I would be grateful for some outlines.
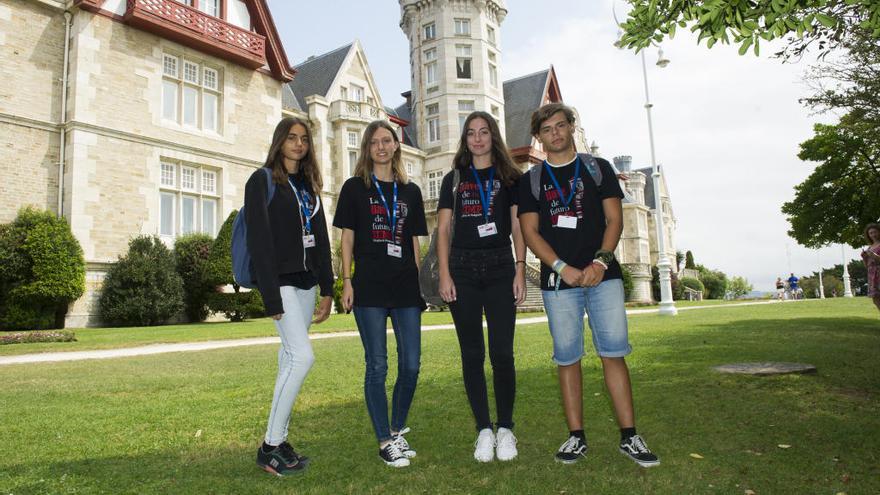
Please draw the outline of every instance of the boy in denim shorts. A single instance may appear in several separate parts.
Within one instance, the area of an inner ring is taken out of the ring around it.
[[[631,387],[628,370],[624,357],[630,353],[621,269],[613,254],[622,233],[623,221],[621,201],[623,195],[613,169],[606,160],[576,153],[573,139],[575,118],[572,110],[560,102],[541,106],[531,117],[531,134],[541,142],[548,158],[541,164],[534,166],[520,181],[518,217],[527,245],[542,262],[541,273],[542,294],[553,343],[553,358],[557,365],[564,408],[570,434],[555,455],[557,461],[570,464],[587,455],[587,445],[583,429],[582,384],[581,358],[584,354],[584,311],[588,314],[593,343],[603,365],[605,382],[611,396],[621,433],[620,451],[643,467],[658,466],[659,461],[636,432]]]

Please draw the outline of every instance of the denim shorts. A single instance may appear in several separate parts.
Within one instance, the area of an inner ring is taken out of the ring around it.
[[[586,311],[594,346],[599,357],[622,357],[630,354],[632,350],[628,340],[628,329],[624,301],[623,283],[621,279],[609,279],[593,287],[564,289],[558,291],[543,290],[542,295],[553,343],[553,359],[558,365],[565,366],[576,363],[584,356],[584,329],[583,318]]]

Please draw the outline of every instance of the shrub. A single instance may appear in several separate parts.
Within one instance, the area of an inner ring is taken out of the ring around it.
[[[20,210],[15,220],[10,224],[0,227],[0,329],[39,329],[63,327],[63,319],[69,305],[83,294],[85,287],[85,264],[81,247],[64,219],[59,218],[49,212],[27,207]]]
[[[655,301],[661,301],[661,294],[659,278],[659,270],[656,265],[651,267],[652,279],[651,284],[652,296]],[[678,279],[678,275],[671,271],[671,282],[672,296],[673,300],[681,300],[683,297],[683,289]]]
[[[241,322],[248,318],[257,318],[265,316],[264,306],[259,291],[255,290],[245,291],[227,293],[223,292],[215,292],[209,295],[207,299],[207,303],[211,310],[222,314],[231,321],[236,322]]]
[[[140,236],[130,241],[128,253],[112,266],[105,278],[102,292],[99,302],[99,313],[104,322],[120,326],[137,326],[158,325],[165,322],[183,309],[183,281],[175,269],[174,256],[157,236]]]
[[[679,281],[682,286],[696,291],[705,292],[705,287],[703,283],[698,279],[691,277],[684,277]]]
[[[726,295],[728,283],[727,277],[723,272],[715,270],[710,270],[700,265],[696,265],[700,273],[701,280],[705,288],[704,299],[721,299]]]
[[[212,292],[207,298],[208,308],[212,311],[224,314],[228,320],[239,322],[249,318],[265,316],[263,302],[257,290],[243,291],[239,285],[235,283],[232,271],[231,248],[232,227],[238,211],[234,209],[227,218],[213,242],[208,259],[207,280],[212,288]],[[220,292],[217,288],[231,284],[234,291],[229,293]]]
[[[57,330],[53,331],[40,331],[18,332],[12,332],[0,334],[0,345],[23,343],[56,342],[69,342],[76,341],[74,332],[66,330]]]
[[[184,295],[184,311],[189,321],[204,321],[209,312],[207,302],[210,295],[215,292],[215,285],[210,282],[210,257],[213,240],[209,235],[201,233],[195,233],[182,236],[175,241],[174,254],[176,269],[183,281]]]
[[[633,281],[631,273],[628,268],[621,264],[622,277],[624,289],[625,301],[629,301],[633,286]]]

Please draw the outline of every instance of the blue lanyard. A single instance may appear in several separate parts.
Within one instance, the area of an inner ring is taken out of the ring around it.
[[[485,191],[484,190],[476,168],[472,163],[471,168],[477,187],[479,191],[483,215],[486,223],[489,224],[489,211],[491,206],[492,192],[494,184],[495,167],[491,166],[489,170],[489,177],[487,187]]]
[[[562,190],[550,166],[546,160],[544,162],[544,166],[554,185],[564,206],[567,208],[573,199],[576,188],[577,181],[579,178],[581,161],[579,157],[576,157],[575,164],[575,171],[570,184],[571,186],[569,194],[567,199],[564,198]]]
[[[304,185],[301,192],[290,178],[288,178],[290,184],[295,194],[303,215],[304,235],[307,235],[311,233],[311,208],[309,204],[311,199],[307,190]]]
[[[393,183],[393,197],[391,207],[390,209],[382,191],[378,180],[374,174],[372,176],[373,182],[376,187],[379,196],[386,210],[386,214],[388,217],[390,224],[392,236],[392,242],[394,245],[394,233],[396,226],[395,219],[396,221],[396,207],[398,196],[398,192],[396,180]]]

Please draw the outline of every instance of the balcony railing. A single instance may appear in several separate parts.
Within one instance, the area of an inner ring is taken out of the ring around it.
[[[385,111],[376,106],[366,102],[338,100],[331,103],[330,112],[330,120],[334,121],[342,119],[346,120],[369,121],[388,118]]]
[[[131,25],[220,57],[231,60],[251,68],[259,68],[266,64],[265,46],[266,41],[264,36],[241,28],[193,8],[173,0],[127,0],[127,7],[124,19]]]

